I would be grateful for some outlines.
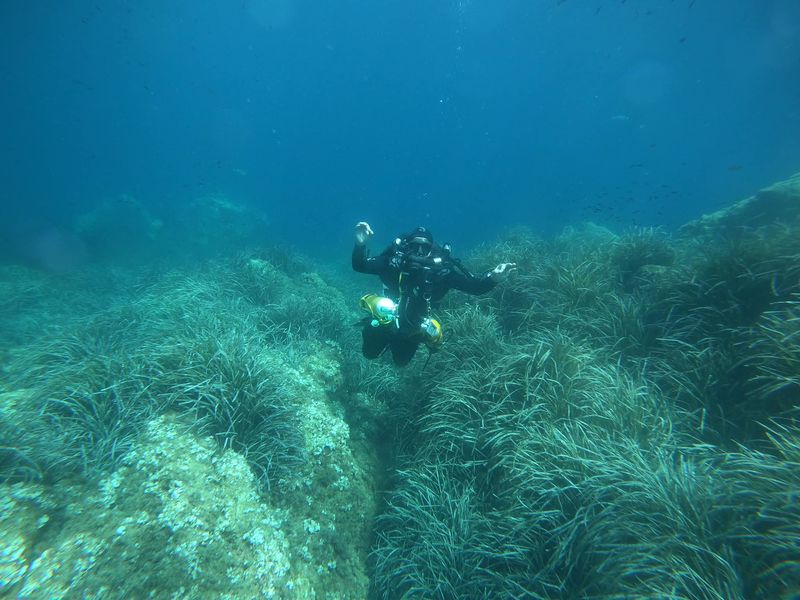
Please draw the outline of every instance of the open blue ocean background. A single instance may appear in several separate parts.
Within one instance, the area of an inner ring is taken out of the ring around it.
[[[289,242],[308,255],[347,258],[355,220],[369,220],[381,241],[421,223],[463,249],[520,224],[546,235],[586,219],[621,230],[634,225],[673,228],[796,171],[800,145],[800,3],[794,0],[548,0],[338,1],[278,0],[131,2],[68,1],[0,2],[0,110],[3,116],[0,155],[3,259],[30,260],[37,238],[71,228],[76,216],[124,193],[135,198],[161,218],[198,196],[213,194],[263,209],[270,224],[270,241]]]

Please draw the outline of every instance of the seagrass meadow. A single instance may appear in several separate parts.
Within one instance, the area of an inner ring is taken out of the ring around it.
[[[15,264],[0,268],[0,598],[38,598],[598,599],[790,600],[800,595],[800,183],[800,174],[670,233],[656,229],[613,231],[588,223],[544,240],[521,228],[474,250],[464,261],[478,270],[512,259],[519,269],[509,281],[481,298],[452,293],[436,309],[446,342],[430,359],[423,352],[405,369],[360,357],[357,299],[374,285],[285,249],[232,244],[235,232],[224,232],[228,252],[216,254],[203,246],[199,262],[144,266],[111,260],[58,276]],[[159,248],[154,218],[127,199],[83,220],[83,239],[102,245],[103,220],[122,210],[138,215],[129,239]],[[235,205],[218,201],[216,209],[237,212]]]

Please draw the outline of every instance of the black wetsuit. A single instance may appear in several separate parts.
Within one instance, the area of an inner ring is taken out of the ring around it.
[[[403,240],[399,238],[378,256],[370,257],[365,245],[355,245],[352,254],[352,268],[358,272],[378,275],[386,288],[384,294],[398,303],[398,323],[374,327],[367,322],[362,332],[363,341],[362,352],[368,358],[376,358],[389,346],[396,364],[405,365],[412,359],[422,338],[420,327],[422,322],[428,315],[429,305],[437,302],[452,288],[472,294],[482,294],[492,289],[496,284],[489,274],[475,275],[468,271],[457,262],[444,254],[438,246],[434,246],[430,255],[424,257],[412,256],[405,252]]]

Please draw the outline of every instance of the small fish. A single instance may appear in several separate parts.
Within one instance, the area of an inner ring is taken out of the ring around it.
[[[612,116],[610,120],[615,121],[629,121],[630,117],[627,115],[621,114],[616,115]]]
[[[743,165],[737,164],[732,164],[727,167],[727,170],[733,172],[741,170],[744,168]]]
[[[685,42],[687,38],[686,37],[682,37],[679,39],[679,43],[683,43]]]

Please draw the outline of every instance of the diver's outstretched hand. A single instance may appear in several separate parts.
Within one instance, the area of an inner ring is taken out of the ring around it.
[[[356,223],[355,232],[355,238],[356,244],[361,245],[365,244],[368,240],[374,233],[370,226],[367,222],[363,222]]]
[[[505,281],[511,273],[517,270],[516,263],[501,263],[493,269],[490,273],[490,277],[495,281],[499,283]]]

